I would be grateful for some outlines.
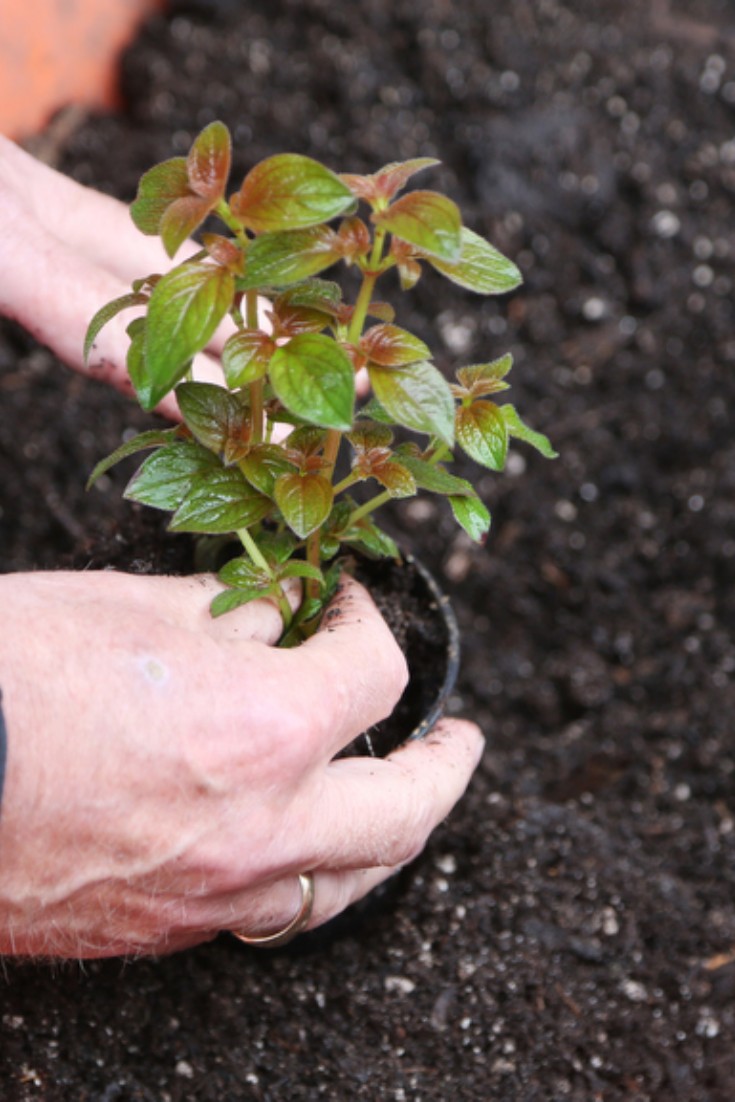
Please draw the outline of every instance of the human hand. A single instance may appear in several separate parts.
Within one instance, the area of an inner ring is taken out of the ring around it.
[[[419,853],[431,831],[461,795],[480,756],[482,737],[472,724],[446,720],[425,741],[412,743],[385,759],[333,759],[338,750],[393,709],[405,683],[406,663],[364,588],[346,579],[323,629],[293,651],[273,647],[282,626],[275,607],[262,599],[214,620],[208,606],[219,585],[210,575],[187,578],[138,577],[112,572],[60,573],[0,577],[4,625],[0,643],[0,684],[9,737],[8,768],[0,824],[0,953],[84,958],[175,951],[230,929],[261,935],[285,926],[299,907],[298,873],[314,873],[315,897],[312,927],[333,917]]]
[[[133,224],[126,204],[82,185],[41,163],[0,134],[0,313],[15,319],[70,367],[108,382],[125,393],[133,393],[125,364],[129,341],[125,329],[141,308],[127,310],[108,323],[97,337],[87,366],[83,361],[84,336],[92,316],[105,303],[128,292],[134,278],[167,271],[173,266],[158,238],[143,236]],[[213,340],[209,351],[194,358],[194,374],[197,379],[215,381],[222,379],[217,354],[230,331],[226,322]],[[159,410],[171,416],[178,415],[174,398],[166,398]],[[198,249],[193,242],[177,256],[176,264]]]

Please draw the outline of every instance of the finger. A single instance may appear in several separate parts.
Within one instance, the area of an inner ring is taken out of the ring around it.
[[[248,937],[267,937],[286,927],[297,913],[302,901],[297,877],[291,876],[265,886],[257,892],[207,900],[205,912],[192,915],[192,923],[209,930],[214,926],[221,930],[238,933]],[[391,868],[372,868],[340,872],[325,870],[314,873],[314,903],[307,929],[313,929],[329,921],[363,898],[376,887],[394,875],[399,870]]]
[[[12,265],[13,279],[5,281],[0,289],[0,313],[15,319],[69,366],[107,382],[128,395],[133,391],[126,367],[126,357],[130,342],[126,329],[132,319],[141,312],[140,307],[124,311],[106,324],[95,339],[86,366],[83,357],[84,338],[91,318],[103,304],[126,293],[128,288],[113,275],[74,252],[52,236],[44,234],[35,222],[22,228],[14,222],[6,230],[0,248],[0,254],[6,267],[10,266],[10,256],[19,248],[33,256],[33,265]],[[217,361],[203,353],[194,360],[194,373],[197,378],[215,381],[223,377]],[[158,408],[168,416],[178,416],[175,399],[170,395]]]
[[[138,277],[168,270],[172,263],[158,237],[143,235],[133,223],[128,206],[123,202],[79,183],[39,161],[7,138],[0,137],[0,181],[14,192],[24,204],[31,218],[59,241],[72,248],[76,254],[84,257],[94,266],[101,266],[127,286]],[[177,258],[177,263],[199,247],[190,241]]]
[[[422,850],[430,833],[448,814],[462,795],[481,757],[484,741],[478,728],[470,722],[444,719],[425,740],[414,740],[383,760],[364,758],[340,759],[329,764],[321,781],[306,797],[311,807],[319,810],[312,815],[307,848],[304,853],[304,831],[299,840],[301,849],[293,854],[294,868],[299,862],[313,868],[336,868],[393,867],[406,864]],[[281,847],[292,839],[292,832],[286,830],[280,839]]]
[[[303,686],[302,697],[304,713],[318,719],[314,729],[320,744],[311,751],[322,761],[328,760],[356,736],[391,713],[405,688],[408,673],[405,659],[391,632],[365,588],[347,575],[343,575],[337,595],[325,612],[319,631],[292,653],[298,683]]]
[[[217,617],[211,615],[211,601],[227,588],[212,573],[184,577],[140,577],[128,576],[134,588],[136,597],[173,625],[198,634],[205,634],[219,641],[244,641],[259,642],[269,646],[275,645],[283,633],[283,618],[275,602],[268,598],[259,598]],[[301,585],[299,579],[287,579],[282,586],[293,612],[298,608],[301,598]],[[150,590],[155,591],[155,601],[150,600]]]

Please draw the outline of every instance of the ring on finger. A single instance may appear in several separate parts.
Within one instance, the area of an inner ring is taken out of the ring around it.
[[[257,948],[276,948],[284,945],[291,941],[307,927],[312,914],[314,903],[314,878],[312,872],[298,874],[298,880],[301,896],[299,907],[293,918],[281,929],[270,935],[254,936],[233,930],[229,932],[244,943]]]

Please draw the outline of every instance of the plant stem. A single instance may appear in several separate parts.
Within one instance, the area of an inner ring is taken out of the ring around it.
[[[318,529],[308,536],[306,542],[306,554],[307,562],[321,570],[320,539],[320,530]],[[305,581],[305,595],[307,599],[316,599],[319,595],[319,583],[316,579],[308,578]]]
[[[335,497],[343,492],[360,480],[360,477],[352,472],[347,475],[338,483],[334,485],[333,490]]]
[[[391,494],[386,490],[367,501],[353,511],[350,515],[347,522],[347,526],[352,525],[383,505],[391,499]]]
[[[271,575],[271,568],[258,547],[254,538],[246,528],[237,529],[237,535],[255,566]]]
[[[386,234],[385,230],[378,228],[376,232],[368,268],[364,275],[362,285],[356,301],[348,332],[348,339],[351,344],[355,345],[359,342],[375,284],[379,274],[378,270],[382,257],[382,249]]]
[[[251,442],[255,444],[261,443],[263,439],[263,380],[261,379],[250,384],[249,388],[250,404],[251,408],[250,412]],[[258,329],[258,299],[257,292],[249,289],[246,293],[246,322],[248,329]]]
[[[240,245],[247,248],[249,240],[243,226],[237,220],[232,214],[229,205],[225,199],[220,199],[215,208],[216,213],[227,226],[235,235]]]
[[[236,530],[240,540],[255,566],[272,576],[271,568],[259,549],[255,540],[246,528]],[[275,592],[275,586],[273,594],[282,618],[285,632],[290,626],[293,616],[292,609],[282,585],[279,583]]]

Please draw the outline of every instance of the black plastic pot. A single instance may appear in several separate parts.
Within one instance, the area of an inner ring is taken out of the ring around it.
[[[406,741],[425,737],[441,716],[458,674],[460,649],[458,624],[449,601],[428,569],[410,554],[404,554],[402,561],[358,559],[355,574],[367,587],[391,627],[406,657],[410,675],[409,683],[392,715],[357,738],[343,752],[344,756],[363,756],[384,757]]]

